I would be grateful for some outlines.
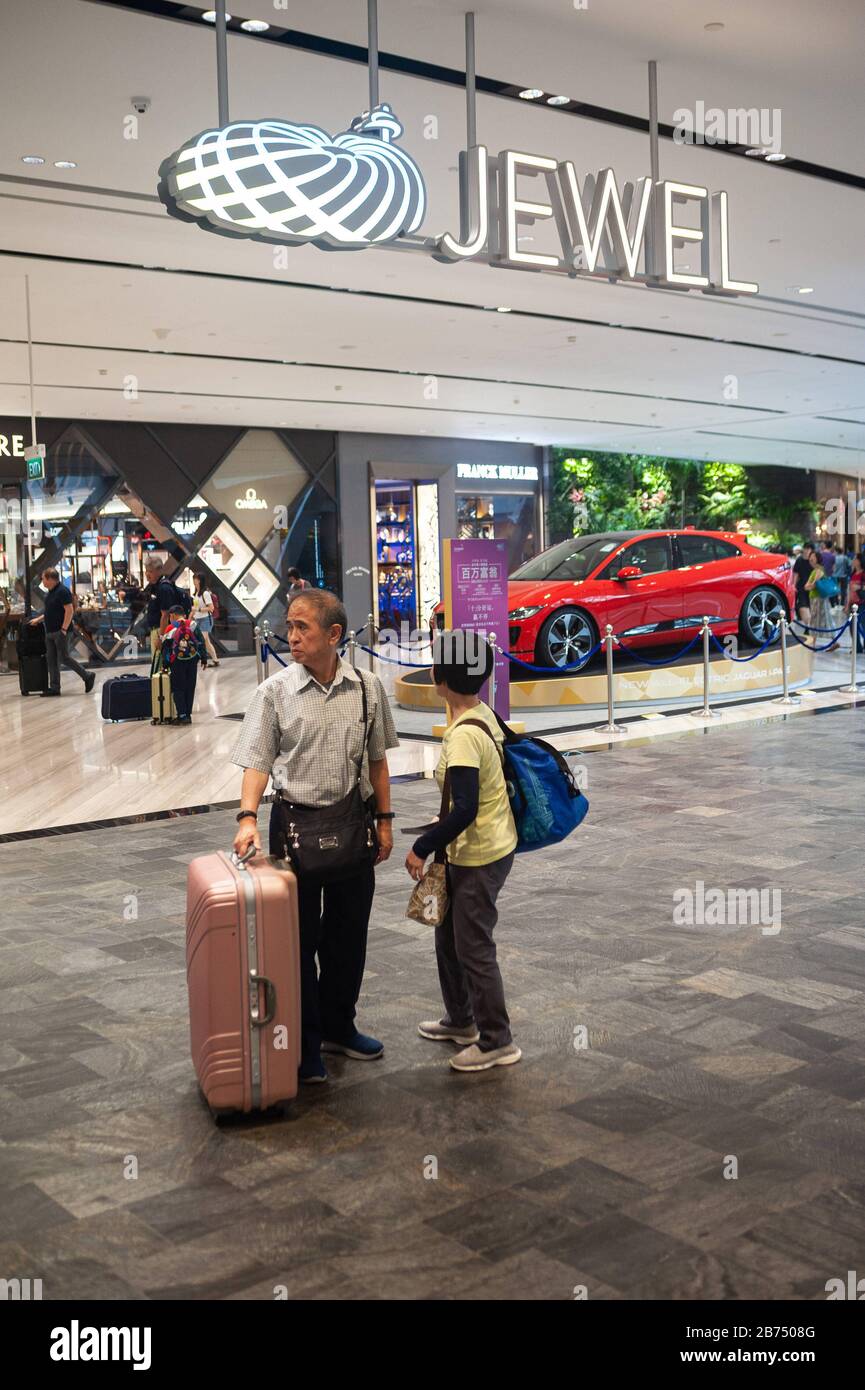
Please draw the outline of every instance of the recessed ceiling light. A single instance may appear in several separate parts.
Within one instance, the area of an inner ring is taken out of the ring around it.
[[[782,152],[772,152],[765,155],[766,162],[783,162],[788,157]]]
[[[723,22],[709,22],[704,25],[704,30],[708,32],[715,32],[723,30],[725,26]]]
[[[526,100],[536,100],[543,96],[544,94],[542,89],[532,88],[527,88],[519,92],[519,98]]]
[[[814,292],[814,287],[791,285],[787,287],[788,292],[800,294],[809,294]]]
[[[34,155],[21,156],[21,162],[30,165],[42,165],[46,162],[43,157]]]
[[[558,95],[547,98],[547,104],[554,106],[562,106],[568,104],[571,100],[568,96],[562,95]]]
[[[760,158],[764,157],[767,153],[765,147],[754,147],[746,150],[745,153],[747,157]]]
[[[503,313],[510,313],[512,309],[508,306],[497,306],[496,312]]]
[[[216,19],[216,12],[213,10],[207,10],[202,13],[201,17],[204,22],[211,23],[215,23]],[[232,18],[231,14],[226,13],[226,22],[230,21]]]
[[[76,162],[67,160],[60,160],[58,161],[54,161],[54,167],[60,169],[74,169],[78,167]]]
[[[268,22],[261,20],[253,20],[242,21],[240,28],[249,33],[262,33],[269,30],[270,26]]]

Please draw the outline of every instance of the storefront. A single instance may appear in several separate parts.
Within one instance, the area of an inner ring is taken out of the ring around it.
[[[352,627],[361,628],[371,612],[379,628],[426,628],[431,610],[441,597],[441,540],[446,537],[506,539],[509,547],[509,569],[513,569],[544,547],[543,450],[533,445],[341,433],[339,437],[339,485],[342,516],[369,518],[369,526],[343,526],[342,589]]]
[[[278,632],[284,620],[287,569],[295,566],[312,586],[331,589],[344,597],[352,627],[363,628],[372,612],[378,627],[425,627],[441,593],[441,542],[444,537],[489,537],[507,540],[511,570],[544,547],[544,451],[532,445],[380,435],[195,426],[40,420],[38,434],[46,445],[45,480],[26,481],[22,449],[0,461],[0,483],[9,497],[0,534],[0,592],[15,613],[42,606],[41,573],[54,565],[76,597],[75,641],[81,655],[97,661],[134,661],[147,653],[145,562],[154,553],[174,581],[190,589],[192,572],[200,572],[219,605],[213,638],[223,655],[251,653],[254,624],[267,619]],[[35,510],[39,534],[29,554],[22,527],[14,522],[24,499]],[[0,421],[0,437],[30,438],[26,421]]]
[[[193,572],[201,574],[218,607],[213,639],[223,655],[251,653],[254,624],[266,618],[276,627],[284,617],[286,570],[295,565],[316,586],[334,588],[339,584],[338,509],[336,495],[335,435],[319,432],[39,420],[38,437],[46,445],[45,476],[40,480],[26,480],[22,441],[29,438],[28,423],[0,420],[0,440],[14,441],[0,462],[3,507],[0,517],[0,609],[7,617],[7,656],[15,628],[26,611],[42,609],[41,575],[47,567],[56,567],[77,601],[73,641],[81,656],[100,661],[137,660],[148,651],[145,563],[152,554],[180,587],[191,589]],[[22,513],[31,517],[30,541]]]

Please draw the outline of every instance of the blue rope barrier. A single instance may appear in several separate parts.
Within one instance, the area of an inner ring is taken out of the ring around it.
[[[519,658],[504,652],[499,647],[498,649],[511,663],[519,665],[533,672],[559,674],[571,670],[580,669],[603,647],[603,642],[598,642],[579,662],[564,666],[548,667],[540,667],[525,662]]]
[[[811,646],[808,642],[804,641],[791,629],[789,634],[795,642],[804,647],[808,650],[816,653],[828,651],[837,646],[837,636],[828,643],[821,646]],[[839,634],[843,632],[848,625],[846,624],[842,628],[838,630]]]
[[[795,623],[806,631],[827,635],[831,634],[836,635],[842,634],[852,622],[852,617],[846,620],[843,625],[836,629],[825,629],[811,626],[798,619],[792,619],[790,624]]]
[[[418,663],[409,662],[385,656],[378,652],[359,643],[356,644],[359,649],[377,658],[378,660],[393,664],[410,667],[417,669],[428,669],[430,665],[429,661]]]
[[[711,640],[719,651],[729,660],[738,663],[749,662],[754,660],[760,655],[777,639],[780,629],[777,627],[767,640],[754,652],[750,656],[744,657],[735,657],[728,653],[721,642],[714,633],[710,633]]]
[[[620,638],[613,634],[620,649],[633,660],[640,661],[652,667],[663,667],[671,664],[687,653],[703,635],[698,633],[678,652],[669,658],[658,661],[654,661],[646,657],[642,653],[628,647],[623,644]]]
[[[266,661],[269,656],[273,656],[282,667],[287,667],[288,663],[281,658],[278,653],[271,648],[268,643],[264,643],[261,652],[262,660]]]

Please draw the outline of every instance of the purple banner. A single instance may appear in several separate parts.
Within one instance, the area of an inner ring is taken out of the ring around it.
[[[446,622],[451,628],[477,631],[487,636],[494,633],[496,643],[504,653],[508,651],[508,546],[506,541],[471,539],[446,541],[445,550],[449,549],[449,601],[446,605]],[[505,654],[495,653],[495,711],[506,720],[510,714],[509,691],[509,663]],[[489,683],[479,694],[489,704]]]

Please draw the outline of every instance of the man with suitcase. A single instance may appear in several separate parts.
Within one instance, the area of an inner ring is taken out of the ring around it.
[[[48,673],[48,690],[41,693],[43,697],[60,696],[60,664],[68,666],[80,676],[84,683],[86,694],[92,690],[95,682],[95,675],[85,670],[69,653],[67,647],[67,636],[74,614],[73,596],[69,589],[61,583],[58,571],[50,567],[43,572],[42,581],[48,592],[45,601],[43,614],[31,620],[31,626],[44,622]]]
[[[339,1053],[362,1061],[382,1056],[383,1043],[357,1031],[354,1014],[364,971],[369,918],[375,889],[374,865],[388,859],[393,845],[387,749],[399,745],[387,697],[378,678],[354,669],[337,652],[347,630],[347,612],[335,595],[309,588],[288,599],[287,630],[293,663],[257,687],[231,758],[245,769],[234,849],[239,856],[262,843],[255,818],[270,778],[276,793],[270,822],[270,852],[278,858],[290,857],[297,872],[301,965],[301,1081],[327,1081],[321,1052]],[[345,800],[347,825],[352,815],[370,816],[369,839],[359,838],[356,856],[336,873],[317,866],[339,834],[306,836],[306,826]],[[303,860],[308,852],[315,867],[305,873]]]
[[[162,564],[152,556],[145,562],[145,572],[148,588],[147,626],[149,630],[151,654],[155,656],[161,647],[163,636],[169,624],[169,614],[178,597],[176,586],[163,573]]]

